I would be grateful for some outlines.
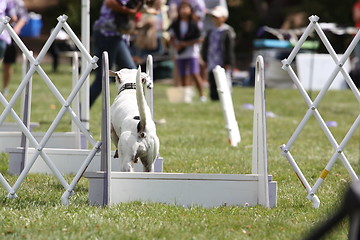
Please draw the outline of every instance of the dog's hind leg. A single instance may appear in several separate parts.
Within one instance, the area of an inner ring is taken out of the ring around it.
[[[119,157],[118,154],[118,148],[119,138],[116,133],[112,125],[111,126],[111,139],[113,143],[117,148],[114,155],[114,158],[118,158]]]

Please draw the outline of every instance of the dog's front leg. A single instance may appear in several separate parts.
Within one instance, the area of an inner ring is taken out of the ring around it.
[[[111,139],[113,143],[117,148],[114,155],[114,158],[118,158],[119,157],[118,154],[118,148],[119,138],[116,133],[114,129],[112,123],[111,125]]]
[[[120,163],[121,171],[124,172],[134,172],[134,165],[133,167],[134,162],[133,161],[134,157],[131,155],[127,153],[123,154],[120,154]]]
[[[119,154],[120,160],[120,167],[122,172],[134,172],[133,162],[135,155],[131,152],[133,151],[129,151],[129,149],[124,149],[124,145],[123,144],[121,150],[119,147],[120,156]]]

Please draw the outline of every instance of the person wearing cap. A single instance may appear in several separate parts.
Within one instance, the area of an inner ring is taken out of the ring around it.
[[[4,0],[6,1],[0,0],[0,18],[2,18],[6,16],[9,16],[11,21],[17,21],[17,19],[15,7],[13,0]],[[8,45],[11,43],[11,38],[9,34],[5,29],[1,34],[0,32],[0,61],[2,61],[4,57],[7,46]]]
[[[217,91],[215,79],[212,70],[218,65],[224,68],[230,74],[235,59],[234,52],[234,45],[235,33],[232,27],[225,23],[229,15],[228,11],[225,7],[221,6],[217,6],[210,11],[215,28],[210,29],[207,33],[201,49],[201,55],[207,66],[210,95],[211,100],[218,101],[219,97]],[[228,79],[230,82],[231,84],[231,79]]]
[[[16,60],[18,53],[16,45],[13,40],[11,43],[7,46],[4,54],[3,65],[3,87],[1,92],[2,92],[5,97],[9,94],[9,86],[10,80],[13,74],[13,71],[12,66],[16,61]],[[11,21],[11,25],[16,34],[19,35],[21,31],[21,30],[25,25],[28,20],[28,13],[27,9],[23,0],[13,0],[14,8],[12,11],[15,9],[14,14],[16,14],[16,21]]]
[[[212,17],[210,14],[211,10],[215,8],[217,6],[222,6],[227,9],[228,9],[227,2],[226,0],[206,0],[205,4],[206,10],[206,14],[203,21],[204,22],[203,27],[203,31],[207,32],[212,28],[214,27],[213,20],[212,22]]]

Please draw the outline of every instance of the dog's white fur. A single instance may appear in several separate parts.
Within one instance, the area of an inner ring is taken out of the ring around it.
[[[145,99],[143,88],[143,83],[145,83],[148,88],[152,88],[152,82],[150,78],[146,73],[142,73],[140,67],[138,70],[134,69],[125,69],[115,72],[110,72],[110,75],[115,75],[116,83],[118,90],[126,83],[136,83],[136,89],[128,89],[121,91],[115,99],[111,107],[111,139],[116,146],[119,153],[121,171],[129,172],[133,172],[133,164],[137,162],[139,158],[144,166],[144,171],[149,172],[154,172],[154,162],[158,155],[159,151],[159,140],[156,134],[156,127],[151,115],[151,111]]]

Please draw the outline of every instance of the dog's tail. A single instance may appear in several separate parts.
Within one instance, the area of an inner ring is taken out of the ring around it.
[[[138,129],[138,132],[143,132],[145,131],[147,119],[146,118],[147,116],[151,116],[150,110],[147,104],[144,94],[142,79],[141,68],[139,67],[137,72],[136,79],[136,91],[137,103],[140,117],[140,121]],[[148,112],[148,113],[146,112],[147,110]]]

